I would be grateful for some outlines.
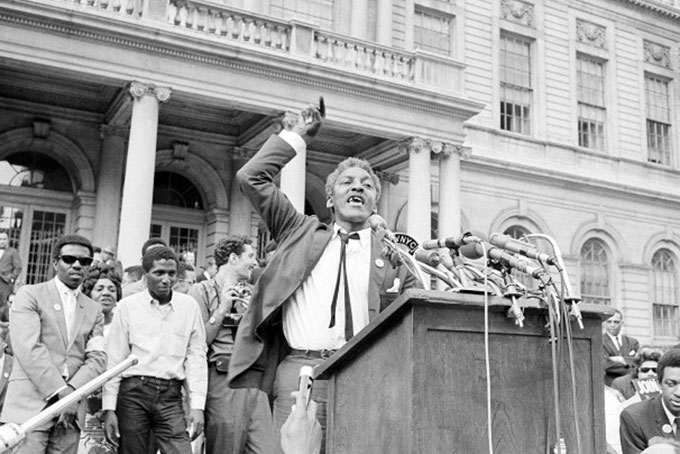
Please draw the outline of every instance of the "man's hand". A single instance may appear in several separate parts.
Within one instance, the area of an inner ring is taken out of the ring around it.
[[[305,408],[305,397],[296,390],[292,394],[296,401],[291,413],[281,428],[281,445],[285,454],[318,454],[321,449],[322,434],[320,424],[316,418],[317,406],[316,402],[310,400],[308,408]]]
[[[117,448],[120,435],[117,416],[113,410],[104,410],[104,434],[107,441],[112,445]]]
[[[319,107],[312,105],[311,104],[299,113],[286,112],[283,121],[283,125],[284,129],[294,132],[301,136],[307,143],[317,134],[321,127],[325,116],[325,105],[322,97],[320,103]]]
[[[75,423],[77,416],[78,404],[78,400],[61,411],[58,416],[57,424],[64,427],[68,429],[75,429]],[[63,399],[74,392],[74,390],[70,385],[58,393],[59,400]]]
[[[189,436],[192,441],[196,439],[203,431],[204,427],[204,414],[202,410],[191,409],[189,417],[189,429],[190,427]]]

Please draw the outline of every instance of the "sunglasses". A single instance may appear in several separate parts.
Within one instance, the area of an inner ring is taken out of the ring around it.
[[[87,257],[68,255],[61,255],[60,258],[65,264],[69,265],[73,265],[77,261],[83,266],[90,266],[93,261],[93,257]]]
[[[651,371],[656,373],[657,369],[656,367],[643,367],[638,370],[643,373],[647,373]]]

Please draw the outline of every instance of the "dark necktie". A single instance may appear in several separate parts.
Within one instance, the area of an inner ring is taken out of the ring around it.
[[[357,240],[360,238],[358,233],[346,234],[348,233],[338,232],[341,240],[341,245],[340,258],[337,277],[331,307],[331,315],[329,328],[335,327],[335,317],[340,284],[342,278],[344,285],[345,326],[345,338],[348,342],[353,336],[353,323],[346,267],[346,250],[347,244],[350,239]]]

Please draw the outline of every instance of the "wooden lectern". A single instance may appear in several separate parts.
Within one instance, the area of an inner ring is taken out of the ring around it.
[[[329,392],[326,454],[431,454],[446,453],[475,454],[488,452],[487,410],[484,341],[484,295],[419,290],[408,290],[332,357],[316,369],[317,378],[329,379]],[[507,299],[489,296],[489,340],[491,375],[492,439],[495,454],[552,454],[556,440],[551,351],[546,310],[533,300],[519,302],[525,310],[524,328],[505,315],[510,304]],[[605,454],[603,359],[601,320],[613,312],[609,307],[581,304],[584,330],[572,321],[578,416],[582,454]],[[562,435],[569,454],[577,453],[566,341],[562,343],[564,357],[560,365],[560,402]]]

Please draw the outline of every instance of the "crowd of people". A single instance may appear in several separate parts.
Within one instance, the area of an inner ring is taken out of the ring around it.
[[[403,290],[420,285],[403,267],[381,258],[381,231],[371,229],[367,220],[374,214],[381,189],[379,179],[366,161],[352,157],[344,161],[327,177],[326,188],[327,204],[333,215],[332,225],[298,212],[274,182],[284,165],[300,153],[322,125],[324,109],[311,106],[286,123],[237,174],[238,183],[272,235],[266,267],[259,269],[251,239],[233,234],[217,241],[209,264],[195,270],[160,239],[151,238],[142,246],[140,263],[122,265],[111,248],[96,249],[86,237],[66,234],[55,243],[52,256],[54,278],[38,284],[21,286],[8,304],[22,266],[15,250],[8,247],[8,234],[0,231],[0,339],[5,344],[0,357],[0,422],[20,424],[81,388],[86,383],[134,354],[138,362],[104,385],[103,389],[60,411],[54,419],[29,432],[16,453],[98,453],[315,454],[323,452],[327,383],[316,380],[309,403],[297,390],[299,369],[320,364],[360,331]],[[608,452],[626,454],[666,452],[680,436],[675,418],[680,414],[680,349],[661,350],[640,345],[635,339],[622,335],[623,314],[618,310],[605,324],[604,345],[607,422]]]
[[[335,217],[331,226],[298,212],[273,182],[286,163],[303,150],[322,124],[323,108],[310,107],[285,124],[239,172],[236,179],[274,238],[267,248],[270,264],[257,272],[256,253],[249,238],[231,234],[215,244],[210,265],[199,271],[186,264],[161,239],[151,239],[143,245],[141,263],[123,267],[112,248],[96,249],[86,237],[66,234],[55,243],[52,258],[55,278],[19,288],[10,305],[8,349],[14,359],[0,421],[20,425],[133,354],[139,361],[105,384],[102,390],[60,411],[53,420],[28,433],[15,452],[32,454],[46,452],[191,453],[262,453],[309,454],[323,452],[322,425],[325,421],[326,383],[317,380],[310,400],[296,392],[300,366],[318,364],[349,340],[404,289],[417,284],[400,267],[379,258],[381,233],[371,230],[367,218],[375,213],[381,182],[366,161],[349,157],[327,178],[327,204]],[[0,255],[0,282],[13,284],[21,268],[5,269]],[[4,256],[11,261],[5,233]]]

